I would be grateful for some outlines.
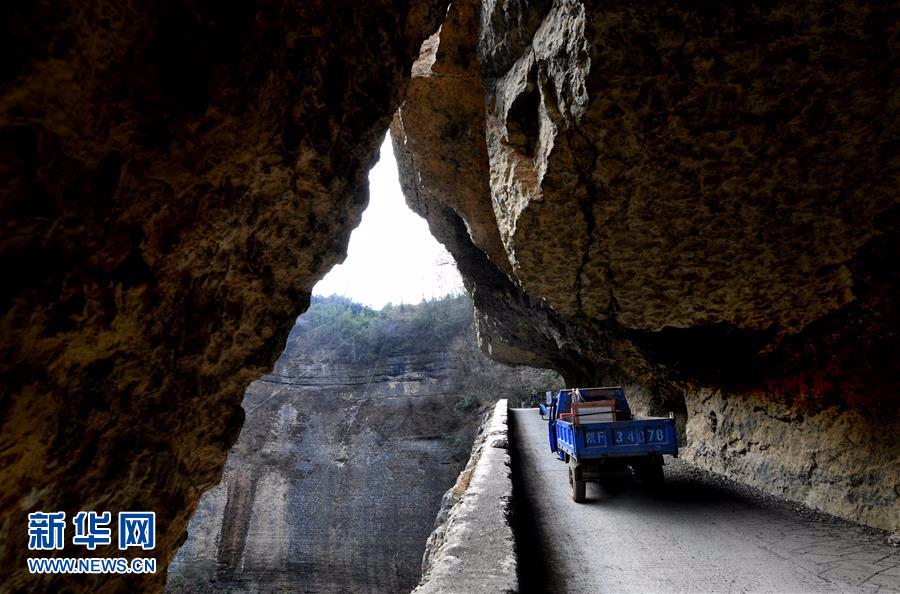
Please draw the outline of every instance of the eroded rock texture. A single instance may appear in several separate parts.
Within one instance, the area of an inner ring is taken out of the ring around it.
[[[900,529],[900,416],[897,404],[898,366],[896,294],[898,242],[897,4],[863,2],[661,3],[483,1],[454,3],[439,33],[423,45],[408,97],[391,127],[409,204],[429,220],[433,233],[455,254],[477,307],[485,350],[504,360],[553,365],[573,384],[613,381],[628,383],[645,412],[678,411],[686,427],[686,456],[696,463],[832,513],[887,529]]]
[[[241,436],[228,458],[222,482],[204,496],[190,527],[189,537],[171,565],[168,592],[280,591],[341,592],[398,592],[411,590],[418,581],[423,550],[444,492],[452,484],[464,464],[456,443],[471,443],[478,419],[477,414],[461,415],[454,409],[462,395],[458,390],[464,364],[451,345],[417,355],[385,355],[372,366],[320,360],[326,353],[304,349],[285,354],[272,373],[251,384],[243,402],[248,414]]]
[[[0,255],[4,277],[0,294],[0,372],[3,388],[0,439],[0,583],[11,590],[59,589],[59,582],[29,578],[25,566],[27,513],[33,511],[154,510],[157,514],[157,575],[143,579],[103,578],[104,589],[160,589],[166,566],[203,491],[218,482],[226,453],[242,425],[241,397],[248,383],[270,368],[316,280],[343,257],[347,239],[368,199],[366,177],[392,115],[405,93],[410,67],[424,38],[435,30],[446,9],[440,2],[86,2],[12,4],[3,10],[3,63],[0,93]],[[70,588],[95,589],[98,581],[82,575]]]

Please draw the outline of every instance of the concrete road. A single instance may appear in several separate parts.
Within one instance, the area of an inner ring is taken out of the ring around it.
[[[666,459],[666,487],[659,495],[648,494],[641,484],[627,481],[612,492],[589,482],[586,503],[576,504],[570,498],[566,464],[556,459],[547,446],[547,425],[534,409],[513,409],[510,418],[520,489],[527,520],[521,529],[528,533],[518,544],[526,565],[525,590],[572,593],[638,592],[900,592],[900,550],[889,545],[883,534],[766,499],[757,493],[675,460]]]

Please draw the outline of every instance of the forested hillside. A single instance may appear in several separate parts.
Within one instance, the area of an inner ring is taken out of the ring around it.
[[[414,304],[389,305],[377,311],[340,296],[313,297],[309,310],[299,319],[288,340],[285,351],[276,369],[289,376],[292,361],[313,359],[362,366],[375,366],[391,357],[450,351],[461,361],[458,390],[463,397],[461,406],[467,408],[476,403],[492,402],[500,397],[516,402],[529,398],[532,393],[562,387],[560,377],[553,371],[501,365],[486,358],[478,349],[473,323],[473,308],[469,296],[464,294]]]

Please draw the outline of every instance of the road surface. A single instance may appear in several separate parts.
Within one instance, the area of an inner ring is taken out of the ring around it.
[[[547,446],[547,424],[534,409],[512,409],[510,418],[518,474],[518,485],[532,526],[522,529],[530,533],[518,543],[520,547],[534,547],[521,557],[527,560],[523,590],[584,594],[605,592],[900,592],[900,549],[890,546],[883,534],[771,501],[746,489],[676,460],[666,459],[666,488],[658,495],[648,494],[638,482],[621,485],[614,492],[588,483],[586,503],[576,504],[570,498],[566,464],[556,459]],[[543,572],[528,571],[539,565]]]

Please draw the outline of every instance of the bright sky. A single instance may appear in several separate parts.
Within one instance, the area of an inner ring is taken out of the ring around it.
[[[315,295],[339,294],[379,310],[389,302],[413,304],[423,300],[459,293],[463,290],[462,282],[452,257],[432,236],[424,219],[413,213],[407,206],[399,184],[399,176],[390,139],[386,136],[380,150],[380,159],[370,172],[370,202],[362,217],[361,224],[353,232],[349,241],[348,256],[343,264],[335,266],[313,289]]]

